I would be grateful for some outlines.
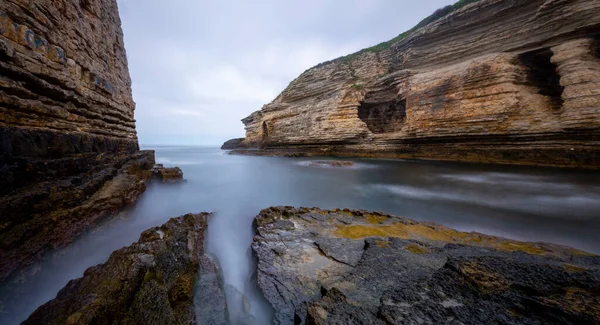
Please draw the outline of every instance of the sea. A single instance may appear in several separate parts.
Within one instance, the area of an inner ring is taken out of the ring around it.
[[[374,210],[406,217],[419,221],[430,221],[463,231],[473,231],[519,240],[562,244],[600,255],[600,172],[551,168],[409,160],[336,158],[354,162],[354,166],[344,167],[311,165],[311,161],[333,159],[321,157],[298,158],[231,155],[217,147],[203,146],[154,146],[141,147],[155,150],[157,163],[180,167],[184,173],[185,182],[175,184],[151,183],[134,206],[79,237],[72,245],[50,254],[27,270],[18,280],[0,288],[0,324],[18,324],[39,306],[52,299],[69,280],[81,277],[87,268],[106,261],[112,251],[137,241],[142,230],[163,224],[170,218],[192,212],[212,212],[206,239],[206,248],[221,264],[231,322],[265,324],[270,321],[271,311],[251,280],[254,268],[250,247],[254,234],[252,220],[264,207],[285,205],[301,207],[342,208]]]

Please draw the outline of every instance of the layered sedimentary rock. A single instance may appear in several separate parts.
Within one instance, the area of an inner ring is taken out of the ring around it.
[[[221,149],[227,150],[230,149],[236,149],[241,147],[244,140],[244,138],[236,138],[226,141],[221,147]]]
[[[600,320],[600,257],[570,248],[556,245],[520,242],[474,233],[464,233],[432,223],[419,223],[405,218],[373,212],[344,210],[322,210],[315,208],[274,207],[262,211],[254,220],[258,233],[252,246],[258,258],[258,284],[275,311],[275,324],[580,324],[597,324]]]
[[[164,167],[163,164],[155,164],[152,170],[153,176],[163,182],[178,182],[183,180],[183,174],[182,170],[178,167]]]
[[[152,175],[150,171],[154,163],[154,152],[139,152],[134,120],[134,105],[116,0],[57,1],[51,0],[24,1],[20,0],[2,0],[0,4],[0,282],[4,281],[13,271],[32,262],[50,248],[62,246],[103,217],[134,201],[145,188],[144,181]]]
[[[246,137],[241,146],[254,146],[273,153],[286,154],[292,153],[421,158],[599,168],[600,161],[600,2],[593,0],[479,0],[454,11],[411,33],[406,37],[313,67],[298,77],[272,102],[242,120],[246,127]]]
[[[205,255],[203,244],[209,214],[189,214],[170,220],[162,226],[149,229],[142,233],[138,242],[132,245],[113,252],[106,263],[88,268],[82,278],[70,281],[58,294],[56,298],[37,309],[23,324],[226,324],[226,306],[225,297],[220,285],[220,275],[218,267],[209,256]]]

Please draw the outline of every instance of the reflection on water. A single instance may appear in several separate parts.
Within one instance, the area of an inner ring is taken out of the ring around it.
[[[291,158],[231,156],[216,148],[198,147],[158,147],[156,151],[157,162],[169,165],[180,165],[188,182],[174,185],[152,184],[133,209],[119,218],[84,236],[71,246],[36,266],[16,285],[0,289],[0,324],[15,324],[24,319],[38,306],[52,298],[71,279],[82,276],[84,270],[90,266],[104,262],[112,251],[136,241],[143,230],[163,223],[169,218],[190,212],[215,211],[215,216],[211,219],[207,239],[207,250],[218,257],[222,267],[233,318],[244,317],[241,312],[246,307],[257,319],[256,323],[264,324],[270,308],[260,302],[248,281],[251,269],[249,248],[253,234],[251,226],[253,218],[260,209],[273,205],[316,206],[324,208],[348,207],[383,211],[419,220],[433,221],[464,231],[477,231],[521,240],[550,242],[568,245],[600,254],[600,238],[596,235],[600,226],[600,173],[538,168],[388,160],[351,159],[356,163],[351,167],[309,166],[309,158]]]

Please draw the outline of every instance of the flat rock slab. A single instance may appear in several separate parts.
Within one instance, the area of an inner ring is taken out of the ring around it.
[[[432,223],[421,223],[405,218],[381,213],[350,210],[322,210],[314,208],[273,207],[264,210],[254,219],[257,232],[252,246],[258,258],[258,283],[266,298],[275,307],[275,324],[524,324],[595,324],[600,322],[600,257],[571,248],[550,244],[520,242],[476,233],[464,233]]]
[[[159,180],[163,182],[176,182],[183,181],[183,174],[182,170],[178,167],[165,167],[161,164],[155,164],[152,170],[154,177]]]

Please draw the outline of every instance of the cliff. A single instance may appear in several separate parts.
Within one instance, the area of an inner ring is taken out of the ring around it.
[[[49,249],[67,244],[76,236],[102,218],[133,202],[145,189],[144,181],[152,175],[151,169],[154,163],[154,152],[139,152],[135,127],[133,99],[116,0],[57,1],[51,0],[24,1],[20,0],[2,0],[0,4],[0,283],[16,270],[31,263]]]
[[[244,119],[246,137],[240,146],[264,149],[249,153],[272,154],[342,155],[431,159],[600,168],[600,2],[593,0],[480,0],[463,1],[437,12],[414,29],[392,40],[360,52],[317,65],[301,74],[273,101]]]

